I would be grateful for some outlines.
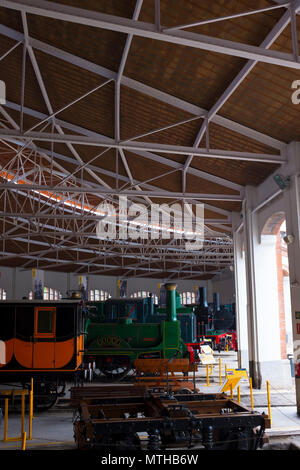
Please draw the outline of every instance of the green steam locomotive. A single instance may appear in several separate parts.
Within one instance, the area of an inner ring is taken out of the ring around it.
[[[180,323],[177,318],[176,305],[176,284],[165,284],[167,294],[165,315],[161,317],[153,311],[153,302],[151,298],[147,299],[115,300],[109,299],[101,309],[94,303],[89,303],[89,317],[86,323],[85,360],[85,372],[91,381],[95,371],[103,373],[111,379],[119,379],[125,376],[131,370],[136,359],[171,358],[175,356],[179,358],[190,358],[189,348],[182,339]]]

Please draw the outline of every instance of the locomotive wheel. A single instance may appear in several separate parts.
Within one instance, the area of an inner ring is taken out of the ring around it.
[[[64,392],[66,385],[64,384],[58,386],[54,383],[47,383],[45,384],[41,383],[37,383],[34,390],[34,409],[37,411],[45,411],[49,409],[54,406],[57,402],[60,393]]]
[[[108,378],[112,381],[116,382],[121,380],[128,375],[129,372],[132,368],[130,363],[130,359],[127,357],[115,357],[111,358],[104,358],[100,371]]]

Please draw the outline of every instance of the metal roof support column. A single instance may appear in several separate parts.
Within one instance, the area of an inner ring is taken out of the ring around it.
[[[233,237],[235,285],[236,315],[237,340],[238,342],[238,359],[239,367],[248,369],[249,362],[248,349],[248,339],[247,316],[247,294],[246,277],[244,243],[244,231],[238,230],[241,221],[239,213],[232,213],[233,227]]]
[[[244,224],[245,244],[246,266],[247,294],[248,325],[249,363],[249,373],[253,381],[253,385],[256,389],[261,387],[261,375],[259,359],[257,324],[257,309],[256,286],[254,258],[253,227],[253,219],[255,216],[252,212],[251,195],[252,197],[251,190],[253,188],[246,187],[246,197],[243,203],[243,214]]]

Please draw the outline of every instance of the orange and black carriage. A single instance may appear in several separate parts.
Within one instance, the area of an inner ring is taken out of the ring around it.
[[[59,396],[64,394],[66,382],[78,382],[82,370],[84,347],[84,337],[85,309],[81,300],[74,300],[45,301],[40,300],[24,300],[20,301],[0,301],[0,340],[2,353],[0,359],[0,383],[11,384],[21,383],[23,387],[28,387],[32,377],[34,382],[35,402],[42,408],[48,408],[54,404]]]

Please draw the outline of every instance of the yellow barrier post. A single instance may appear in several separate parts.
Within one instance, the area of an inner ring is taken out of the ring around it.
[[[207,381],[207,386],[209,386],[210,385],[209,380],[209,366],[207,363],[206,367]]]
[[[211,364],[210,367],[210,373],[212,376],[213,372],[213,364]]]
[[[21,436],[23,435],[24,431],[25,415],[25,395],[22,395],[21,398]]]
[[[254,409],[253,398],[253,390],[252,383],[252,379],[251,377],[249,378],[250,392],[251,403],[251,407],[252,411]]]
[[[26,432],[23,432],[22,437],[22,445],[21,450],[25,450],[26,448]]]
[[[9,389],[5,390],[1,389],[0,392],[0,396],[4,396],[5,407],[4,414],[4,429],[3,442],[7,442],[22,441],[25,427],[25,396],[28,395],[28,390],[24,389]],[[9,398],[10,396],[13,400],[15,396],[21,396],[21,431],[20,436],[12,437],[7,437],[8,431],[8,414]]]
[[[8,418],[8,398],[5,398],[5,404],[4,421],[4,434],[3,441],[6,442],[7,440],[7,436]]]
[[[271,418],[271,409],[270,396],[270,392],[269,381],[266,382],[267,387],[267,391],[268,403],[268,412],[270,421],[270,425],[272,421]]]
[[[33,378],[31,378],[31,384],[29,398],[29,434],[28,439],[31,440],[32,440],[32,428],[33,410]]]
[[[233,387],[231,383],[230,386],[230,398],[233,399]]]
[[[221,357],[219,357],[219,385],[223,384],[222,383],[221,370]]]
[[[225,364],[225,379],[227,379],[227,364]]]
[[[237,389],[237,395],[238,403],[240,403],[240,386],[238,386]]]

